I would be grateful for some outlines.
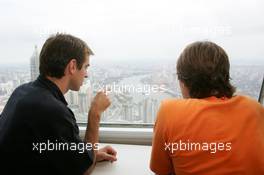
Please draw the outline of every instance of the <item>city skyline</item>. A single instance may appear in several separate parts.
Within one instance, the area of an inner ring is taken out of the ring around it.
[[[74,112],[78,122],[85,123],[87,120],[87,115],[91,101],[97,92],[102,87],[112,87],[112,90],[119,86],[115,92],[108,94],[112,102],[112,104],[109,109],[102,114],[101,122],[122,123],[154,123],[159,105],[163,99],[174,98],[181,98],[181,95],[177,79],[175,73],[175,66],[168,62],[163,64],[158,63],[154,63],[141,66],[126,64],[118,64],[112,63],[112,66],[102,65],[92,65],[89,69],[89,78],[85,80],[84,84],[81,88],[79,92],[69,91],[65,94],[66,101],[68,102],[68,105]],[[4,106],[13,90],[18,86],[24,83],[34,80],[38,75],[38,66],[39,54],[36,45],[31,56],[28,57],[29,63],[23,66],[13,65],[11,67],[5,66],[4,69],[0,69],[0,111],[2,111]],[[261,84],[262,77],[264,74],[264,66],[248,65],[231,65],[231,83],[237,86],[238,91],[257,99]],[[141,91],[131,91],[131,89],[119,90],[124,85],[129,86],[141,87]],[[147,87],[156,86],[163,87],[154,92],[143,90],[143,86]],[[248,77],[245,82],[244,76]]]

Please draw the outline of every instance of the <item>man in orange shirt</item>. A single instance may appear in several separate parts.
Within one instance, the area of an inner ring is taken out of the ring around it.
[[[161,105],[157,117],[154,129],[150,167],[152,171],[159,175],[166,175],[170,174],[185,175],[189,174],[202,175],[211,175],[244,174],[253,175],[264,174],[264,108],[254,100],[248,97],[238,95],[234,95],[235,89],[230,83],[229,67],[230,68],[228,57],[224,50],[213,42],[194,42],[186,48],[180,56],[177,63],[177,73],[182,93],[184,99],[172,100],[166,100]]]

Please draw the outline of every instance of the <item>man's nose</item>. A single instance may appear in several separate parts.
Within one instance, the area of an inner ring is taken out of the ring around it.
[[[88,78],[88,71],[86,69],[85,74],[85,78]]]

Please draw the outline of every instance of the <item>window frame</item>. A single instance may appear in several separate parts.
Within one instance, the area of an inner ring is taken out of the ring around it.
[[[153,129],[154,124],[121,124],[113,123],[109,124],[105,123],[101,123],[99,129],[99,142],[102,143],[110,143],[140,145],[152,145]],[[83,138],[85,137],[86,127],[87,124],[81,123],[83,124],[78,124],[80,132],[80,137]],[[144,126],[146,127],[141,127]]]
[[[258,102],[263,105],[264,105],[264,75],[263,78],[262,83],[259,95]]]

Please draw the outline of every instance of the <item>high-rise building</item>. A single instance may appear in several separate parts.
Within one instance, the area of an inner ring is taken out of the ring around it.
[[[141,110],[143,117],[142,115],[143,121],[143,123],[151,123],[155,122],[155,118],[157,114],[158,106],[158,101],[155,99],[149,98],[145,98],[142,103],[142,109],[139,108],[139,110]]]
[[[87,94],[83,93],[79,93],[78,95],[79,103],[79,112],[83,114],[83,113],[87,113],[88,111],[88,101]]]
[[[78,102],[79,104],[78,99],[78,92],[76,91],[72,91],[70,90],[64,95],[66,100],[68,104],[68,105],[73,106],[78,106]]]
[[[33,54],[30,59],[30,65],[31,81],[37,80],[35,79],[38,77],[39,73],[39,55],[36,44],[34,50]]]
[[[82,85],[78,93],[78,98],[79,112],[82,113],[88,113],[91,103],[92,99],[92,89],[91,84],[89,80],[87,80],[84,85]]]

